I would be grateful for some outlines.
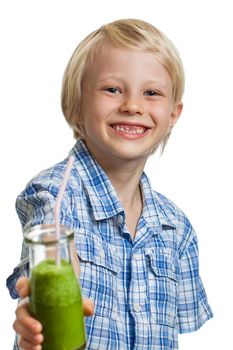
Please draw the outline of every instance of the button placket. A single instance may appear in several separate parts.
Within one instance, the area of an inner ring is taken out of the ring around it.
[[[101,248],[100,250],[100,254],[99,252],[101,258],[105,258],[105,254],[104,249]]]
[[[147,298],[146,291],[146,284],[142,281],[138,283],[138,279],[140,275],[140,271],[142,271],[144,264],[143,258],[143,254],[138,251],[132,255],[132,307],[133,311],[139,315],[136,317],[142,317],[144,308],[144,302],[145,304]]]

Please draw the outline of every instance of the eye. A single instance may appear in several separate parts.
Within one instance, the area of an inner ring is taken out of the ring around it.
[[[108,87],[104,88],[104,90],[112,94],[120,94],[121,92],[118,88],[114,87]]]
[[[148,90],[146,91],[145,91],[143,95],[146,96],[161,96],[161,93],[155,90]]]

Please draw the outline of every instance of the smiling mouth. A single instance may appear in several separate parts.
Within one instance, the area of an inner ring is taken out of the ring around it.
[[[148,129],[147,127],[137,125],[133,125],[117,124],[112,124],[111,127],[118,132],[121,132],[129,134],[140,135],[144,134]]]

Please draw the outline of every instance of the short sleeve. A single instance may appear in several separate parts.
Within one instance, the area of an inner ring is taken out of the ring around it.
[[[17,197],[16,204],[16,208],[22,227],[23,231],[33,226],[41,224],[50,224],[54,223],[54,210],[56,202],[56,198],[58,193],[58,186],[50,181],[34,181],[28,185],[26,189]],[[18,294],[15,287],[17,280],[22,276],[29,276],[29,263],[28,250],[23,240],[21,255],[21,261],[14,269],[13,273],[7,278],[6,284],[13,299],[18,298]],[[72,206],[70,205],[71,199],[71,192],[69,189],[65,194],[62,201],[60,213],[60,223],[70,228],[74,228],[73,217],[71,214],[72,210]]]
[[[179,333],[185,333],[192,332],[197,330],[208,320],[213,316],[210,306],[209,306],[206,293],[199,274],[199,269],[198,246],[197,239],[195,235],[188,247],[185,251],[180,259],[180,278],[179,283],[178,306],[177,328]]]
[[[54,210],[58,193],[59,187],[59,182],[58,184],[54,181],[44,180],[38,179],[40,180],[35,180],[27,186],[27,188],[17,197],[16,204],[16,210],[20,220],[23,230],[25,230],[33,226],[41,224],[50,224],[54,223]],[[69,205],[70,199],[70,192],[66,191],[62,200],[60,214],[60,222],[65,225],[69,227],[71,226],[71,216],[69,211],[70,209]]]

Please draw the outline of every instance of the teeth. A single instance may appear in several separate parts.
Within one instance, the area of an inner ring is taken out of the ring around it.
[[[145,132],[146,128],[142,127],[138,127],[132,126],[134,127],[123,125],[112,125],[115,130],[118,131],[125,132],[133,134],[143,134]]]

